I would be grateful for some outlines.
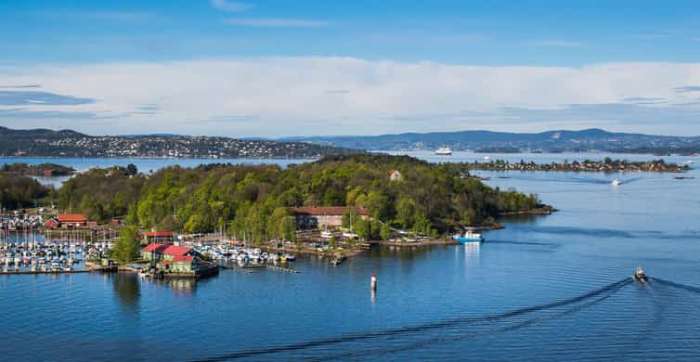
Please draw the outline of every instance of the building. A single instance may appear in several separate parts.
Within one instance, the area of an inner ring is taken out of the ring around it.
[[[144,232],[144,243],[150,243],[169,244],[175,242],[175,233],[171,231],[150,231],[148,232]]]
[[[367,219],[369,214],[366,208],[356,207],[344,207],[303,207],[291,208],[290,210],[294,216],[298,228],[303,229],[307,229],[331,227],[342,227],[343,216],[348,213],[354,211],[354,213],[363,219]]]
[[[48,229],[55,229],[59,227],[60,227],[60,225],[59,221],[55,218],[50,218],[52,219],[48,219],[44,224],[44,227]]]
[[[199,255],[191,248],[169,244],[151,243],[142,250],[142,258],[150,263],[157,269],[165,273],[186,274],[197,274],[202,270],[203,264]]]
[[[390,173],[389,177],[390,181],[401,181],[403,180],[403,176],[402,175],[398,170],[392,170]]]
[[[58,217],[47,220],[43,225],[47,228],[53,229],[60,228],[76,228],[87,227],[89,223],[88,218],[83,214],[59,214]]]

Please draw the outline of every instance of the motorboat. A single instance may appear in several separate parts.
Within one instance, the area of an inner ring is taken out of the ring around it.
[[[622,180],[621,182],[618,178],[614,179],[611,183],[612,186],[620,186],[622,184]]]
[[[468,230],[463,233],[458,233],[456,234],[451,238],[461,244],[472,243],[476,242],[477,243],[483,242],[485,240],[482,234],[474,232],[472,230]]]
[[[633,278],[637,281],[642,283],[646,283],[648,281],[648,277],[645,272],[642,268],[641,266],[638,266],[635,271],[633,275]]]

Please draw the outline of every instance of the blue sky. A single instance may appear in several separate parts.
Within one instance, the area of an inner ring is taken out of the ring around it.
[[[0,124],[12,127],[74,128],[93,133],[173,132],[243,136],[279,136],[309,134],[372,134],[389,132],[473,129],[536,131],[553,128],[601,127],[616,130],[675,134],[691,132],[700,135],[700,93],[692,87],[700,86],[700,5],[695,1],[527,1],[387,0],[323,1],[283,0],[59,1],[0,1]]]

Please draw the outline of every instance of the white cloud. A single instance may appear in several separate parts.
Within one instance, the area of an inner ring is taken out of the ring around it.
[[[246,3],[237,1],[225,0],[211,0],[210,2],[211,6],[219,10],[229,12],[242,12],[251,9],[253,5]]]
[[[156,132],[240,136],[274,136],[328,134],[372,134],[415,131],[477,129],[532,131],[553,128],[603,127],[623,131],[644,131],[668,134],[700,134],[700,109],[695,92],[677,92],[680,88],[700,84],[700,64],[678,63],[623,63],[597,64],[579,67],[487,66],[452,65],[429,62],[407,63],[336,57],[311,57],[289,58],[266,57],[237,59],[180,61],[159,63],[120,63],[69,65],[28,65],[18,69],[0,69],[0,84],[41,84],[41,91],[96,101],[83,104],[15,104],[0,106],[0,125],[20,128],[43,126],[70,128],[92,133],[149,133]]]
[[[227,24],[237,26],[259,27],[282,28],[314,28],[327,26],[328,22],[324,21],[303,19],[279,18],[230,18],[225,21]]]

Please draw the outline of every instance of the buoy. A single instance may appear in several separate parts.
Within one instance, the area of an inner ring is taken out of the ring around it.
[[[371,274],[370,283],[370,287],[372,291],[376,291],[377,289],[377,278],[375,273],[373,273]]]

